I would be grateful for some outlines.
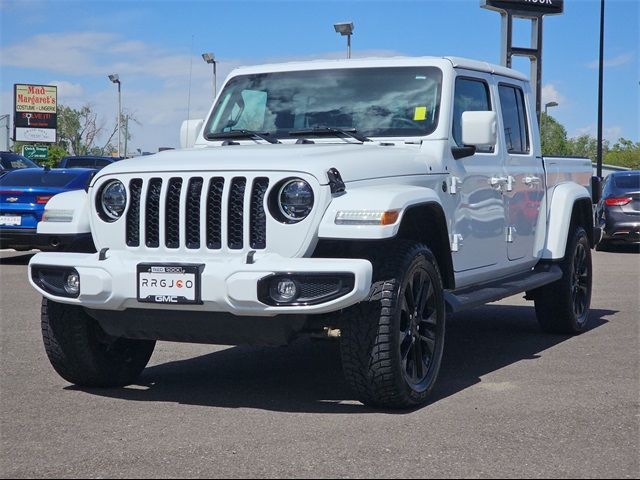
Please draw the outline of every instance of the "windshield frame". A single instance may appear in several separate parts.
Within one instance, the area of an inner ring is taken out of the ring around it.
[[[214,123],[219,121],[218,117],[224,114],[224,110],[229,99],[225,94],[229,86],[248,77],[252,77],[268,75],[305,74],[330,74],[336,72],[371,70],[421,70],[425,72],[430,72],[436,82],[434,101],[434,110],[433,121],[429,128],[419,133],[409,130],[405,133],[372,132],[368,130],[350,130],[373,139],[421,139],[434,134],[442,123],[442,106],[446,89],[447,76],[445,71],[440,65],[430,64],[404,64],[402,65],[370,65],[343,67],[282,70],[277,69],[266,71],[243,71],[235,75],[230,76],[224,84],[214,104],[210,110],[200,134],[206,142],[215,142],[223,140],[207,138],[209,134],[215,135],[213,128]],[[276,139],[298,141],[301,135],[289,135],[287,131],[294,131],[298,129],[294,127],[286,131],[259,131],[263,134],[267,133]],[[332,138],[327,134],[319,136],[309,135],[308,138]],[[385,128],[392,130],[388,127],[380,127],[379,131]],[[344,138],[344,136],[336,134],[338,138]]]

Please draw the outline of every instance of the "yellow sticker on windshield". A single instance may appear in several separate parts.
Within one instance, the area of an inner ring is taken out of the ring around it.
[[[427,112],[427,107],[423,106],[420,106],[415,108],[414,117],[414,121],[422,121],[426,120]]]

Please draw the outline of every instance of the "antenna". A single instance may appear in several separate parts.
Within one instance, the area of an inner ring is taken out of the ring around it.
[[[187,117],[187,121],[186,138],[189,138],[189,131],[190,109],[191,94],[192,78],[193,54],[194,35],[193,34],[191,40],[190,57],[189,81],[188,92]]]

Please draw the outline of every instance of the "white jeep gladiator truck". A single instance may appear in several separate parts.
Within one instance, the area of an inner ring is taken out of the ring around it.
[[[205,121],[185,121],[180,134],[184,149],[114,163],[97,173],[86,190],[61,194],[50,200],[40,233],[92,233],[96,253],[37,253],[29,263],[29,281],[43,296],[41,321],[45,347],[53,367],[66,381],[85,386],[111,387],[131,384],[147,365],[157,340],[226,344],[285,345],[302,334],[325,332],[340,338],[344,375],[363,403],[386,408],[411,408],[425,403],[435,384],[442,358],[446,315],[526,291],[544,331],[575,335],[587,329],[592,283],[591,250],[600,238],[593,226],[590,159],[542,158],[532,92],[526,77],[513,70],[469,59],[424,57],[303,62],[237,69],[228,77]]]

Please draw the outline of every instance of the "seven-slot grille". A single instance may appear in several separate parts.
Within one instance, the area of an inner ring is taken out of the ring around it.
[[[227,248],[231,250],[241,250],[248,246],[252,249],[266,249],[266,213],[264,207],[264,200],[269,184],[269,179],[265,177],[216,177],[206,178],[199,176],[188,178],[178,177],[141,179],[136,177],[129,182],[130,201],[126,215],[126,244],[131,247],[145,246],[149,248],[161,248],[176,249],[182,247],[189,249],[199,249],[203,247],[213,250]],[[248,224],[248,239],[245,228]]]

